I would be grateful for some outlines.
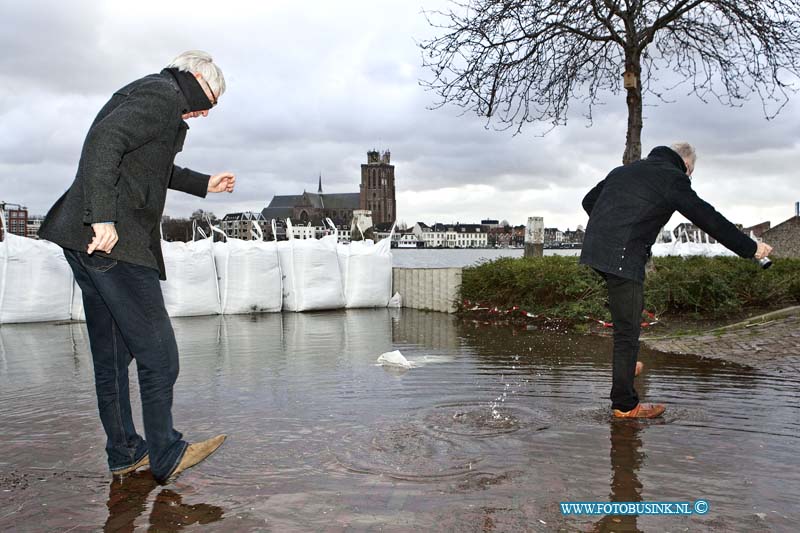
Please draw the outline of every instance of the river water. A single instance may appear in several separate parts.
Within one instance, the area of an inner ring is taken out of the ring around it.
[[[464,267],[471,266],[477,263],[504,257],[523,257],[524,250],[520,248],[474,249],[392,249],[393,261],[393,266],[402,268],[447,267]],[[556,255],[579,256],[581,250],[577,249],[546,249],[544,255]]]
[[[794,531],[800,518],[800,474],[797,457],[800,434],[799,378],[692,357],[642,352],[647,369],[636,385],[642,397],[667,403],[666,417],[655,421],[613,421],[606,398],[610,384],[610,338],[495,327],[460,320],[446,314],[384,309],[174,319],[181,356],[181,374],[176,386],[174,412],[177,428],[193,441],[224,432],[230,437],[213,457],[166,486],[157,485],[146,470],[113,484],[105,468],[104,438],[96,412],[89,349],[83,324],[3,325],[0,335],[0,531],[181,531],[526,531]],[[560,514],[559,501],[691,501],[707,499],[710,513],[696,516],[567,517]],[[418,366],[405,372],[375,365],[379,354],[397,349]],[[132,369],[132,394],[139,396]]]

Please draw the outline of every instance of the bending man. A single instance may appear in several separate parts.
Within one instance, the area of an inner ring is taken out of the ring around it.
[[[225,435],[189,445],[172,425],[173,388],[179,368],[177,344],[163,300],[159,279],[167,279],[160,244],[160,224],[168,187],[204,198],[208,192],[233,192],[235,175],[225,172],[211,176],[173,165],[175,157],[182,149],[188,127],[184,119],[207,116],[225,90],[225,81],[221,71],[206,52],[190,51],[180,55],[165,69],[137,80],[118,90],[98,113],[85,139],[75,181],[50,210],[38,234],[62,247],[82,292],[93,361],[100,418],[107,436],[106,452],[111,473],[118,476],[148,465],[156,479],[162,482],[205,459],[223,443]],[[132,421],[127,367],[136,359],[146,441],[137,432]]]
[[[637,369],[641,316],[643,308],[643,286],[645,266],[658,233],[676,210],[723,245],[742,257],[760,259],[768,255],[772,248],[764,243],[757,243],[744,234],[710,205],[698,197],[691,187],[691,177],[696,159],[694,148],[687,143],[677,143],[671,147],[661,146],[654,148],[646,159],[616,168],[586,195],[582,205],[589,216],[580,262],[592,267],[605,278],[608,290],[609,304],[613,322],[613,381],[610,397],[615,418],[653,418],[661,415],[665,409],[664,405],[640,403],[633,384]]]

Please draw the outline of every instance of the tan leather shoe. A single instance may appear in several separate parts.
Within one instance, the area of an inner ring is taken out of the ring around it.
[[[149,466],[149,454],[145,454],[138,462],[128,467],[118,470],[112,471],[112,476],[119,476],[128,474],[135,471],[140,468],[145,466]]]
[[[639,403],[638,405],[629,411],[621,411],[614,408],[613,413],[615,418],[655,418],[661,416],[665,411],[665,406],[661,404],[645,404]]]
[[[640,375],[644,368],[644,364],[640,361],[639,360],[636,364],[635,369],[635,377],[636,377]]]
[[[203,461],[219,448],[225,440],[227,435],[223,434],[198,443],[190,444],[187,448],[180,462],[173,472],[169,475],[170,479],[185,470],[194,466]]]

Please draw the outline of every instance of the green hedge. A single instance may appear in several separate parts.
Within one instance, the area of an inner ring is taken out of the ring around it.
[[[656,271],[648,274],[645,284],[645,308],[660,316],[681,315],[708,318],[722,318],[735,315],[747,310],[800,303],[800,259],[777,259],[770,270],[762,270],[752,261],[729,257],[690,257],[663,257],[654,259]],[[570,319],[580,319],[586,315],[609,320],[606,304],[606,290],[602,279],[591,269],[578,264],[577,257],[549,256],[541,258],[502,258],[464,269],[460,299],[506,309],[516,306],[531,313]]]

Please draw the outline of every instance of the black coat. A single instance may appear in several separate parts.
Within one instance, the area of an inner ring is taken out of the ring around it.
[[[175,157],[182,149],[188,126],[181,116],[188,103],[173,77],[165,71],[139,79],[117,91],[100,111],[91,126],[84,143],[76,177],[70,188],[54,205],[46,216],[39,233],[41,237],[68,249],[85,251],[93,236],[92,222],[115,222],[119,240],[110,254],[96,253],[123,261],[157,269],[162,280],[166,278],[160,243],[160,224],[168,188],[185,192],[201,197],[205,197],[210,176],[173,165]]]
[[[672,149],[661,145],[652,150],[646,159],[616,168],[586,195],[582,205],[589,215],[580,262],[603,272],[634,280],[643,281],[646,263],[650,255],[650,249],[662,227],[667,223],[676,210],[723,245],[742,257],[752,258],[755,254],[758,245],[695,193],[691,187],[691,179],[686,174],[686,167],[681,157]]]

